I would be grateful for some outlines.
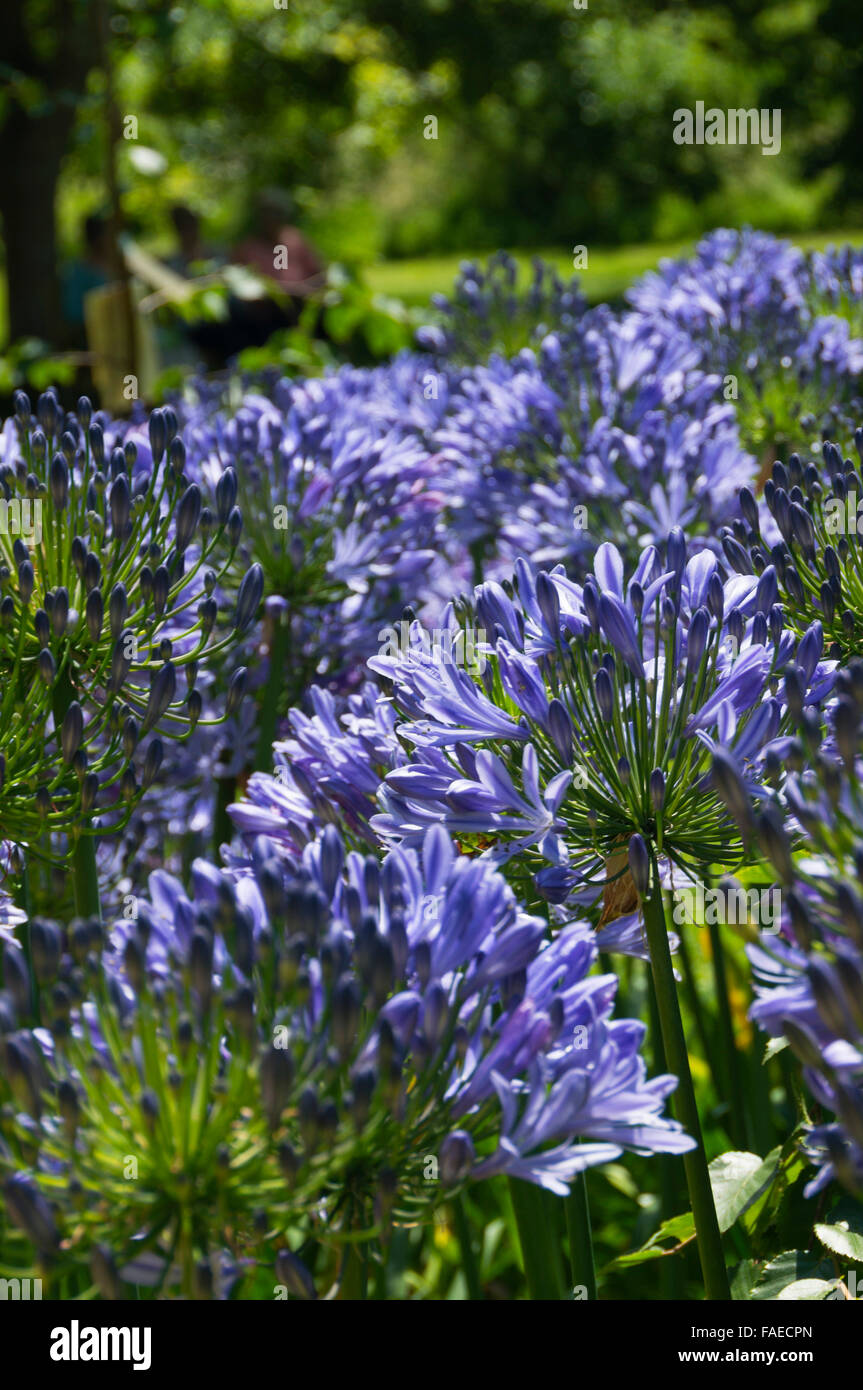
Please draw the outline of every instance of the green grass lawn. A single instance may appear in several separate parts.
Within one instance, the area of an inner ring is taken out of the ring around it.
[[[693,251],[694,241],[683,241],[668,244],[652,243],[616,248],[589,249],[589,268],[573,272],[571,252],[553,248],[513,252],[524,276],[529,275],[532,256],[538,254],[555,266],[564,278],[577,274],[586,295],[592,303],[619,298],[639,275],[656,267],[662,258],[683,256]],[[467,259],[486,260],[486,252],[474,256],[462,254],[390,261],[368,266],[365,271],[367,282],[375,292],[394,296],[409,304],[424,306],[435,292],[448,293],[452,289],[461,261]],[[855,245],[863,244],[863,231],[855,231],[788,234],[788,239],[805,250],[818,249],[848,241]]]

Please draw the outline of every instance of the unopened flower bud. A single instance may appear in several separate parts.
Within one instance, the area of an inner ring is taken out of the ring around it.
[[[665,798],[666,779],[662,769],[655,769],[650,773],[649,784],[649,790],[654,812],[659,813],[662,809]]]
[[[753,819],[750,798],[739,770],[735,757],[726,748],[718,747],[714,749],[712,765],[712,780],[717,793],[737,826],[743,839],[747,840],[752,830]]]
[[[465,1181],[471,1172],[475,1157],[474,1145],[470,1135],[464,1130],[455,1130],[446,1135],[440,1146],[439,1159],[439,1169],[441,1182],[448,1187],[456,1186]]]
[[[216,486],[216,492],[217,514],[219,525],[226,525],[237,498],[238,487],[236,471],[231,467],[227,467],[223,472]]]
[[[628,850],[628,861],[630,873],[636,890],[640,897],[646,896],[649,890],[650,878],[650,865],[648,849],[643,837],[636,832],[630,838]]]
[[[546,571],[541,571],[537,574],[535,583],[537,603],[544,621],[551,634],[556,638],[559,634],[560,620],[560,601],[557,587]]]
[[[229,683],[226,699],[225,711],[228,718],[236,714],[242,703],[247,683],[247,671],[246,667],[240,667],[233,674]]]
[[[19,1172],[7,1178],[2,1186],[8,1214],[12,1221],[27,1237],[41,1254],[52,1253],[59,1244],[59,1234],[49,1205],[31,1178]]]
[[[190,484],[180,501],[177,514],[175,544],[178,552],[183,553],[191,542],[197,528],[201,513],[202,501],[200,489],[196,484]]]
[[[82,708],[76,700],[69,705],[61,727],[60,737],[62,756],[67,765],[71,765],[80,746],[83,735],[84,724]]]
[[[313,1301],[318,1297],[311,1274],[305,1265],[290,1250],[284,1249],[277,1253],[275,1264],[275,1275],[278,1282],[286,1287],[291,1294],[305,1301]]]
[[[161,739],[155,738],[149,742],[142,771],[141,785],[144,790],[150,787],[156,778],[162,763],[164,754],[164,749]]]
[[[167,445],[167,427],[163,410],[156,409],[151,412],[148,423],[148,431],[154,466],[159,466]]]
[[[186,459],[186,447],[181,437],[177,436],[170,440],[169,451],[169,458],[173,473],[178,478],[182,476],[185,467]]]
[[[278,1126],[282,1113],[290,1101],[294,1074],[294,1062],[290,1051],[286,1048],[267,1046],[262,1051],[259,1068],[259,1081],[262,1106],[270,1128],[274,1130]]]
[[[263,570],[259,563],[254,563],[243,577],[239,590],[235,620],[235,627],[238,632],[244,632],[255,619],[263,592]]]
[[[597,706],[603,721],[610,724],[613,720],[614,706],[614,692],[611,678],[606,668],[602,666],[597,673],[594,681]]]
[[[22,605],[26,607],[29,603],[33,593],[35,582],[35,576],[32,564],[28,558],[18,565],[18,580],[19,594]]]
[[[174,698],[176,690],[176,670],[172,663],[166,662],[154,676],[151,686],[144,718],[141,728],[142,735],[152,729],[164,715]]]
[[[773,806],[769,806],[758,815],[756,822],[757,837],[761,849],[776,871],[782,884],[790,884],[794,877],[794,869],[790,841],[779,814]]]
[[[62,454],[56,454],[52,461],[50,472],[50,487],[53,508],[58,512],[65,511],[69,502],[69,468],[66,460]]]

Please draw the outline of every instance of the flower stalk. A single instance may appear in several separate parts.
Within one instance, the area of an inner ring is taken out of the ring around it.
[[[561,1301],[563,1297],[562,1273],[560,1266],[560,1247],[555,1238],[554,1225],[550,1222],[546,1193],[521,1180],[509,1179],[509,1187],[522,1253],[522,1262],[531,1301]]]
[[[589,1301],[597,1299],[597,1286],[586,1172],[582,1172],[573,1182],[569,1196],[565,1199],[566,1213],[566,1224],[570,1248],[570,1267],[573,1287],[585,1287]]]
[[[717,1216],[713,1197],[672,964],[658,866],[655,855],[650,853],[650,883],[642,903],[662,1038],[667,1063],[680,1081],[672,1102],[678,1118],[697,1146],[684,1155],[684,1166],[691,1205],[696,1227],[696,1239],[707,1298],[713,1300],[727,1300],[731,1297]]]

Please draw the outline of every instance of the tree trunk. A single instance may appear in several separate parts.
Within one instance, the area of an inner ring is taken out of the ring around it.
[[[56,346],[61,344],[62,324],[55,222],[55,194],[69,133],[70,113],[61,109],[41,118],[29,117],[18,108],[12,108],[0,134],[0,166],[4,171],[0,184],[0,201],[7,266],[9,337],[12,342],[31,335]]]
[[[62,162],[74,124],[76,104],[85,91],[87,73],[98,61],[98,9],[93,0],[4,0],[2,41],[4,70],[14,73],[19,84],[26,77],[30,98],[26,107],[19,104],[16,82],[9,87],[0,122],[0,214],[3,226],[8,293],[10,341],[33,335],[55,345],[61,345],[62,328],[55,220],[56,193]]]

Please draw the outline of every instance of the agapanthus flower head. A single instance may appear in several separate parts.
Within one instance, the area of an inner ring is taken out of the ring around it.
[[[246,644],[234,652],[234,660],[260,670],[255,703],[259,717],[252,765],[266,768],[281,719],[311,684],[327,682],[349,690],[361,681],[364,660],[379,646],[381,628],[398,620],[408,596],[420,605],[430,595],[429,578],[441,568],[442,469],[422,437],[425,421],[412,418],[405,394],[423,391],[417,375],[403,361],[374,373],[348,368],[321,382],[263,382],[237,400],[231,392],[184,401],[180,408],[189,444],[186,466],[190,477],[215,489],[218,516],[241,509],[244,523],[235,568],[260,567],[268,595],[261,625],[250,626]],[[211,737],[202,755],[232,761],[237,750]]]
[[[857,659],[837,677],[838,700],[827,714],[833,733],[820,747],[821,720],[801,720],[801,732],[789,759],[791,766],[775,806],[769,807],[762,820],[761,847],[787,875],[781,936],[765,936],[750,952],[757,998],[750,1014],[771,1037],[785,1038],[802,1068],[807,1087],[823,1116],[806,1130],[804,1150],[818,1171],[806,1190],[809,1195],[820,1191],[834,1178],[856,1194],[863,1192],[863,798],[860,793],[863,713],[863,664]],[[770,813],[770,834],[764,835],[764,821]],[[794,847],[806,850],[792,857]]]
[[[775,575],[774,585],[788,621],[800,632],[817,619],[822,625],[825,637],[837,655],[860,655],[863,651],[863,483],[859,464],[843,457],[836,443],[824,441],[821,463],[805,463],[793,452],[786,463],[777,460],[763,490],[767,516],[763,520],[751,491],[744,489],[740,497],[742,520],[735,523],[726,545],[737,543],[732,561],[740,569]],[[863,458],[863,428],[854,432],[858,460]]]
[[[491,256],[484,268],[473,262],[463,262],[451,296],[434,295],[435,322],[418,330],[417,341],[420,347],[446,356],[450,362],[475,364],[484,361],[493,351],[509,357],[554,330],[566,331],[585,311],[587,304],[575,277],[565,283],[553,267],[538,257],[534,258],[529,283],[520,287],[518,263],[508,252],[500,251]]]
[[[377,810],[376,796],[385,773],[409,760],[396,735],[396,711],[373,683],[367,682],[358,693],[340,697],[320,687],[311,687],[308,700],[312,713],[293,708],[288,715],[289,733],[273,745],[273,773],[254,772],[245,788],[243,798],[228,809],[233,821],[246,843],[264,833],[281,855],[295,858],[326,824],[338,822],[354,846],[372,850],[379,843],[369,823]]]
[[[4,773],[0,793],[0,817],[6,837],[29,846],[53,830],[70,830],[119,800],[121,816],[159,772],[164,738],[185,737],[201,712],[195,688],[198,671],[236,638],[216,632],[219,606],[215,592],[232,560],[243,523],[238,511],[222,516],[206,505],[202,489],[184,475],[185,447],[172,409],[154,411],[149,418],[147,458],[140,458],[134,441],[108,449],[105,430],[86,397],[79,400],[78,415],[65,416],[51,391],[40,396],[34,421],[27,396],[16,394],[17,453],[0,467],[0,668],[2,675]],[[248,627],[260,600],[262,575],[254,568],[243,578],[233,629]]]
[[[806,258],[801,250],[767,233],[750,230],[718,229],[701,240],[690,258],[663,261],[657,271],[644,274],[626,297],[640,312],[687,332],[712,356],[718,346],[724,351],[723,369],[753,350],[788,352],[799,337],[801,324],[806,318]]]
[[[517,594],[491,582],[476,589],[473,620],[491,636],[482,675],[431,658],[418,646],[397,657],[378,657],[369,664],[392,684],[400,738],[414,746],[411,762],[387,774],[374,827],[382,835],[417,844],[429,824],[442,823],[465,845],[520,863],[543,860],[592,877],[625,851],[634,833],[685,872],[700,864],[732,864],[741,854],[743,839],[714,783],[711,759],[716,748],[731,750],[754,788],[763,749],[777,737],[788,715],[783,673],[794,663],[805,701],[816,704],[830,690],[832,665],[823,661],[818,627],[801,642],[763,612],[766,599],[754,574],[726,576],[715,556],[705,550],[689,556],[683,533],[673,530],[663,554],[651,545],[627,580],[621,555],[611,543],[600,546],[583,586],[572,582],[561,568],[534,576],[524,561],[517,565]]]
[[[682,1154],[692,1142],[663,1112],[674,1077],[648,1079],[640,1054],[643,1026],[612,1017],[616,978],[590,973],[597,951],[591,930],[575,922],[549,943],[542,922],[520,909],[509,886],[490,864],[460,856],[441,827],[431,827],[418,850],[394,850],[382,860],[349,852],[331,826],[292,865],[260,836],[246,865],[229,876],[199,861],[192,895],[161,873],[136,918],[117,923],[101,956],[98,924],[76,923],[66,933],[47,923],[39,967],[47,1011],[40,1031],[12,1024],[0,1048],[1,1164],[14,1186],[20,1236],[4,1237],[3,1258],[44,1258],[49,1275],[84,1293],[108,1250],[120,1286],[148,1281],[194,1298],[199,1264],[269,1265],[307,1283],[290,1257],[311,1233],[320,1252],[308,1288],[340,1280],[345,1242],[373,1231],[385,1244],[393,1223],[413,1222],[467,1182],[504,1172],[562,1193],[583,1168],[618,1157],[623,1149]],[[134,1183],[123,1166],[135,1155]]]
[[[859,324],[859,267],[853,252],[808,258],[791,244],[759,231],[720,229],[703,238],[692,257],[661,263],[658,271],[645,274],[627,296],[657,332],[686,334],[704,367],[722,374],[726,386],[733,387],[736,412],[745,446],[761,451],[782,442],[793,448],[818,439],[818,424],[828,427],[823,400],[830,399],[834,425],[854,406],[863,355],[863,342],[852,335],[850,319]],[[845,309],[845,317],[821,311],[835,307]]]
[[[486,365],[451,374],[448,409],[432,440],[448,462],[462,506],[453,509],[451,529],[468,546],[475,563],[474,581],[502,578],[518,554],[528,555],[536,568],[587,563],[598,542],[611,536],[631,559],[646,539],[662,541],[675,524],[709,536],[732,517],[736,490],[755,476],[756,461],[740,447],[733,405],[722,398],[722,378],[703,369],[691,338],[681,332],[663,333],[644,315],[617,316],[604,306],[587,312],[568,328],[547,333],[537,345],[508,360],[494,355]]]

